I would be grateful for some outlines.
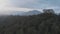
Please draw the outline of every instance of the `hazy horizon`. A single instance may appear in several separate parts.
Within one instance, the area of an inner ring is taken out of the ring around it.
[[[55,12],[58,13],[60,12],[60,4],[59,6],[60,0],[0,0],[0,14],[8,14],[14,11],[24,11],[37,10],[42,11],[44,9],[54,9]]]

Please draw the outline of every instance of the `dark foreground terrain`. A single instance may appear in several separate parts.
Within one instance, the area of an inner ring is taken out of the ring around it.
[[[57,15],[53,13],[42,13],[38,15],[26,16],[1,16],[0,19],[0,34],[60,34],[60,15]]]

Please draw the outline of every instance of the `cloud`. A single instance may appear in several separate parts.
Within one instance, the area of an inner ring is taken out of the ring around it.
[[[58,4],[59,5],[58,3],[60,2],[58,0],[54,1],[56,0],[10,0],[10,3],[15,6],[17,7],[21,7],[25,8],[23,7],[28,8],[42,8],[47,7],[50,6],[48,7],[55,6]]]
[[[8,7],[12,9],[13,6],[14,10],[16,8],[27,8],[30,9],[28,8],[33,9],[39,9],[43,8],[41,9],[48,8],[53,7],[54,8],[59,6],[54,5],[59,3],[59,1],[58,0],[54,1],[55,0],[4,0],[3,4],[4,3],[2,6],[5,6],[2,8],[6,7],[4,8]],[[56,1],[57,1],[57,2],[56,3]],[[15,8],[14,9],[14,7],[15,7]]]
[[[35,9],[39,9],[39,10],[47,8],[48,9],[53,9],[57,11],[55,12],[59,12],[60,10],[59,11],[60,7],[60,3],[59,5],[60,1],[60,0],[10,0],[10,2],[13,6],[22,8]]]
[[[53,9],[57,11],[55,12],[59,12],[60,10],[60,6],[59,2],[60,4],[60,0],[0,0],[0,14],[8,14],[14,11],[24,11],[37,10],[42,11],[42,9]]]

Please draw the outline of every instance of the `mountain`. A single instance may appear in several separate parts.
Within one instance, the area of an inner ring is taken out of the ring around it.
[[[22,11],[15,11],[10,14],[12,15],[18,15],[23,16],[34,15],[40,14],[41,12],[37,10],[34,10],[26,12]]]
[[[37,15],[41,13],[41,12],[37,10],[32,10],[34,11],[29,11],[24,14],[26,15]]]

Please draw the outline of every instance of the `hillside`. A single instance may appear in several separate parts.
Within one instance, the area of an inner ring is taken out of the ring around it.
[[[32,15],[32,16],[7,16],[7,17],[0,17],[0,34],[60,34],[60,15],[57,15],[52,13],[42,13],[37,15]],[[4,19],[3,18],[4,18]],[[3,19],[3,20],[2,19]],[[2,21],[1,21],[2,20]]]
[[[26,11],[28,12],[20,11],[15,11],[10,14],[11,15],[15,15],[26,16],[33,15],[37,15],[41,13],[41,12],[37,10],[34,10],[30,11]]]

